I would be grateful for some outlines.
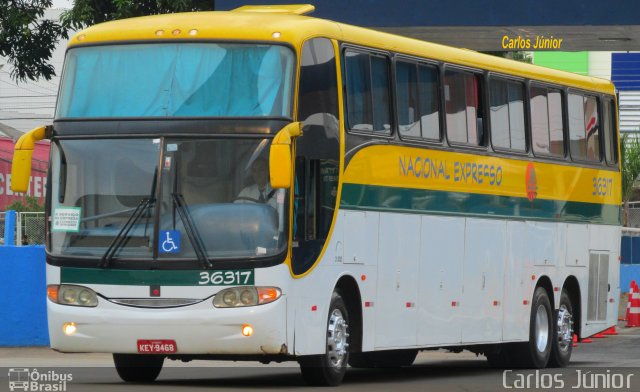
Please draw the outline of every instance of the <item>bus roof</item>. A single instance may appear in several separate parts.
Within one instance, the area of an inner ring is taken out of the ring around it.
[[[615,88],[610,81],[547,68],[484,54],[469,50],[455,48],[336,22],[284,12],[249,12],[242,10],[242,12],[234,11],[197,12],[148,16],[107,22],[90,27],[78,33],[70,40],[69,47],[102,43],[127,41],[190,40],[237,40],[277,42],[286,42],[298,47],[306,40],[313,37],[325,37],[364,46],[476,68],[500,73],[609,94],[615,94]],[[281,33],[279,37],[274,37],[275,32]]]

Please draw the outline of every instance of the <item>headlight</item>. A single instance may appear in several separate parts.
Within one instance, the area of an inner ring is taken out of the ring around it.
[[[66,285],[49,285],[47,289],[48,298],[53,302],[64,305],[90,307],[95,307],[98,303],[97,295],[94,291],[86,287],[73,285]]]
[[[213,300],[213,305],[218,308],[240,307],[261,305],[276,301],[281,295],[281,289],[274,287],[257,287],[248,286],[244,287],[235,287],[222,290],[216,294]]]

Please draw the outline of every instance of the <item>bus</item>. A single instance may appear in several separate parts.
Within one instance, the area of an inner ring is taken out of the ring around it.
[[[47,202],[46,269],[50,346],[59,352],[110,352],[122,380],[135,382],[156,380],[165,360],[207,360],[298,361],[305,380],[312,385],[338,385],[349,367],[411,366],[420,350],[443,348],[456,352],[466,350],[486,356],[492,366],[533,368],[562,367],[569,364],[574,336],[583,339],[616,325],[619,296],[619,270],[621,183],[615,87],[610,82],[306,16],[312,5],[246,6],[230,11],[149,16],[99,24],[77,33],[69,42],[53,124],[34,129],[16,144],[12,176],[14,192],[26,189],[32,143],[45,138],[51,141]]]

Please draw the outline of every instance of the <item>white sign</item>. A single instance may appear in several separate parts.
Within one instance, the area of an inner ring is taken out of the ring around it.
[[[53,217],[52,231],[65,232],[78,232],[79,228],[81,212],[81,207],[65,207],[63,208],[57,208],[54,210]]]

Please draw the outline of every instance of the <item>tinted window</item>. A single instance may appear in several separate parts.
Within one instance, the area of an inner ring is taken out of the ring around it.
[[[492,79],[490,89],[490,110],[492,143],[495,147],[520,151],[525,151],[526,147],[525,136],[524,103],[523,84],[516,82],[511,82],[502,80]]]
[[[538,154],[560,156],[564,156],[564,137],[562,107],[562,96],[559,90],[542,87],[532,87],[530,91],[531,118],[532,136],[532,145],[534,153]]]
[[[570,140],[570,149],[572,157],[577,160],[600,161],[599,123],[597,109],[597,101],[595,97],[579,95],[580,94],[569,94],[568,105]]]
[[[390,133],[391,125],[389,90],[389,60],[385,57],[350,51],[345,51],[346,82],[347,88],[347,119],[349,129],[360,131]]]
[[[419,120],[418,80],[417,73],[417,64],[398,62],[396,65],[396,91],[397,107],[399,131],[402,136],[420,137],[421,133]]]
[[[476,145],[483,145],[483,140],[482,117],[479,105],[480,89],[480,81],[477,75],[470,73],[457,71],[447,70],[445,74],[444,92],[445,96],[447,132],[449,140],[454,143],[462,143]]]
[[[439,91],[439,77],[438,68],[431,66],[421,65],[418,67],[419,81],[420,115],[421,129],[423,138],[436,139],[440,140],[440,123],[439,114],[440,110]]]
[[[389,75],[389,63],[388,58],[376,56],[371,56],[373,94],[374,132],[383,132],[390,133],[391,126],[390,113],[390,99],[389,86],[390,82]]]
[[[366,54],[351,52],[346,52],[345,59],[347,90],[347,95],[348,125],[350,129],[371,131],[373,128],[373,120],[370,95],[371,95],[370,65],[369,60],[369,56]]]
[[[438,71],[436,67],[405,62],[396,62],[396,95],[399,127],[399,131],[402,136],[418,138],[435,139],[440,140],[440,129],[438,95]]]

